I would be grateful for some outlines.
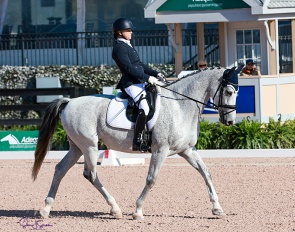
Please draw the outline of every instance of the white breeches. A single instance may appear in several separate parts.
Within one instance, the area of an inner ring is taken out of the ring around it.
[[[140,83],[142,84],[135,84],[130,86],[126,88],[125,89],[126,93],[133,98],[136,103],[140,98],[142,94],[144,98],[146,95],[145,87],[145,83]],[[144,99],[140,101],[139,105],[139,109],[143,109],[145,113],[146,117],[148,115],[149,111],[149,106],[146,99]]]

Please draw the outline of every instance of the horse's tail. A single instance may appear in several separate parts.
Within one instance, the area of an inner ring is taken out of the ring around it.
[[[35,156],[34,164],[32,170],[32,176],[33,180],[36,180],[39,171],[49,148],[50,142],[53,135],[55,131],[57,124],[59,120],[59,114],[62,108],[61,109],[62,104],[64,106],[71,100],[67,98],[60,98],[62,99],[57,99],[50,103],[47,108],[42,122],[40,127],[38,139],[34,156]]]

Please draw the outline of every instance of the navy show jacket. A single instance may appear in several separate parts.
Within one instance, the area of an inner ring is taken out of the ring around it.
[[[122,75],[120,82],[118,84],[117,89],[125,89],[131,85],[141,83],[148,82],[149,76],[157,77],[158,72],[152,69],[145,65],[141,62],[138,54],[135,49],[124,42],[117,40],[114,45],[112,52],[112,57],[121,71]]]

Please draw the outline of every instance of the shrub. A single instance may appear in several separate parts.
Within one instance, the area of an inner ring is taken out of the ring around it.
[[[295,120],[289,120],[283,123],[280,120],[276,122],[271,117],[269,123],[260,123],[256,121],[244,120],[241,122],[229,127],[219,123],[209,123],[206,121],[200,121],[200,132],[198,141],[196,147],[198,149],[286,149],[295,148]]]
[[[56,129],[55,134],[54,132],[51,144],[51,150],[67,150],[69,149],[69,145],[67,135],[61,123],[62,122],[59,122]]]
[[[212,124],[207,121],[202,121],[200,124],[200,132],[198,138],[198,142],[196,146],[197,149],[205,149],[211,146],[212,136],[213,136],[212,131]]]
[[[269,123],[265,125],[265,130],[271,142],[270,141],[271,146],[270,148],[278,149],[285,148],[293,148],[295,143],[295,138],[294,127],[295,123],[291,121],[281,122],[280,118],[276,123],[274,119],[270,118]]]
[[[268,142],[268,138],[265,133],[261,125],[263,125],[257,121],[253,121],[243,120],[241,123],[234,125],[232,132],[232,144],[231,148],[234,149],[256,149],[269,148]]]

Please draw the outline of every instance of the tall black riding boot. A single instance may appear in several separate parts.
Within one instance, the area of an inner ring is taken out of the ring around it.
[[[148,151],[150,148],[150,147],[144,144],[142,140],[142,134],[146,124],[146,117],[145,113],[143,109],[140,109],[139,112],[139,114],[137,118],[134,130],[134,136],[132,150],[134,151],[138,150],[142,152]]]

